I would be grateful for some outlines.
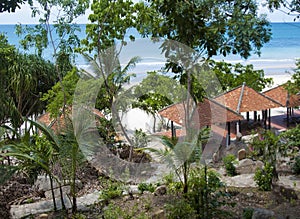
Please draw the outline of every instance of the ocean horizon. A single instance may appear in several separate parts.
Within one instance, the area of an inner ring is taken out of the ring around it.
[[[271,23],[272,35],[270,42],[266,43],[261,50],[261,56],[253,54],[246,60],[237,55],[229,55],[225,57],[221,56],[214,56],[213,59],[218,61],[222,60],[233,64],[240,63],[244,65],[250,64],[254,65],[254,69],[260,69],[264,70],[266,76],[272,76],[288,74],[287,72],[292,73],[297,59],[300,58],[300,42],[299,38],[300,34],[300,22],[294,22],[292,23]],[[154,43],[149,39],[141,37],[136,30],[130,29],[127,35],[133,34],[137,39],[133,42],[128,42],[128,45],[124,47],[120,55],[120,59],[121,63],[126,63],[131,57],[138,56],[142,59],[135,67],[134,72],[138,74],[142,73],[143,74],[148,71],[159,70],[164,66],[165,58],[160,49],[160,44]],[[0,25],[0,32],[6,34],[9,43],[14,45],[21,50],[19,42],[20,38],[15,34],[15,25]],[[80,67],[86,67],[87,64],[79,54],[74,64]],[[85,24],[78,24],[82,32],[77,32],[80,39],[85,39]],[[51,49],[46,49],[42,56],[47,59],[51,59]]]

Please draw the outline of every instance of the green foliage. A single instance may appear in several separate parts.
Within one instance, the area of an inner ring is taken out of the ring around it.
[[[9,45],[4,35],[0,35],[0,43],[1,47],[0,52],[1,59],[0,70],[0,75],[1,79],[0,86],[0,124],[11,123],[14,128],[19,128],[23,121],[21,116],[31,116],[42,112],[46,105],[39,99],[46,91],[52,87],[57,80],[57,78],[54,73],[54,65],[38,56],[34,55],[20,54],[13,46]]]
[[[140,213],[137,205],[134,205],[133,208],[124,210],[120,208],[120,207],[113,204],[109,204],[106,208],[105,206],[103,213],[102,218],[107,219],[120,219],[118,218],[127,219],[134,219],[132,218],[139,219],[145,219],[150,218],[146,216],[144,212]]]
[[[134,133],[134,135],[132,141],[134,145],[135,148],[142,148],[147,147],[149,142],[149,138],[145,132],[144,133],[142,129],[136,129]]]
[[[284,132],[281,133],[280,136],[285,143],[288,148],[292,149],[294,147],[298,147],[300,150],[300,125],[297,125],[295,128],[289,129]]]
[[[266,86],[270,86],[273,82],[272,78],[265,78],[264,71],[262,70],[255,70],[253,69],[253,65],[249,65],[243,66],[243,65],[239,63],[234,65],[229,63],[223,62],[217,62],[211,61],[210,64],[213,72],[215,73],[219,80],[223,91],[227,91],[241,85],[242,85],[244,81],[248,86],[259,92],[263,90]]]
[[[161,36],[178,41],[209,57],[220,54],[227,55],[231,53],[235,54],[239,54],[244,58],[249,57],[252,50],[254,50],[254,53],[260,54],[260,50],[264,44],[270,40],[271,32],[269,27],[269,23],[264,15],[258,16],[257,13],[258,7],[256,1],[252,0],[247,2],[240,0],[234,4],[231,2],[220,0],[190,1],[175,1],[169,0],[165,1],[155,0],[150,0],[150,4],[159,14],[153,22],[153,26],[152,35],[157,36]],[[169,52],[173,48],[167,48],[166,51]]]
[[[276,165],[277,157],[280,153],[281,156],[286,156],[287,154],[287,146],[280,141],[280,136],[277,136],[274,132],[267,130],[260,130],[258,136],[257,136],[252,139],[251,145],[252,149],[251,156],[257,160],[261,160],[264,164],[268,166],[271,165],[272,167],[274,180],[278,180],[278,175],[276,169]]]
[[[73,70],[68,72],[61,82],[56,83],[51,89],[52,90],[49,89],[47,93],[45,93],[41,99],[42,100],[47,102],[47,112],[50,112],[51,116],[55,118],[60,116],[61,112],[61,110],[64,106],[64,104],[67,104],[67,106],[71,106],[73,101],[73,96],[75,91],[76,85],[79,79],[78,71],[74,68]]]
[[[144,191],[148,191],[152,193],[155,191],[156,186],[154,184],[150,183],[141,183],[139,184],[138,185],[138,189],[142,194]]]
[[[0,185],[4,184],[7,181],[17,172],[18,168],[14,166],[6,165],[0,165]],[[1,157],[0,160],[1,162]]]
[[[254,176],[254,180],[258,186],[260,190],[265,191],[270,191],[272,187],[273,170],[274,168],[271,164],[267,162],[263,168],[261,169],[257,169]]]
[[[166,211],[166,215],[168,219],[196,219],[196,212],[190,204],[185,200],[181,198],[171,203],[167,204],[165,207]]]
[[[25,4],[23,3],[28,2],[29,5],[32,6],[33,2],[32,0],[3,0],[2,2],[1,0],[0,9],[0,13],[5,12],[15,12],[16,9],[22,7],[19,5]]]
[[[181,191],[182,191],[183,187],[182,183],[176,179],[175,175],[172,173],[170,173],[168,174],[163,177],[163,181],[166,186],[168,187],[167,192],[171,194],[178,193]]]
[[[244,209],[243,210],[242,219],[252,219],[252,217],[254,210],[253,208],[246,208]]]
[[[142,81],[139,85],[135,87],[134,92],[137,97],[138,101],[132,105],[133,107],[137,107],[146,111],[151,114],[155,114],[159,110],[171,104],[171,103],[175,103],[180,102],[183,98],[183,94],[184,94],[182,86],[178,82],[178,81],[171,78],[165,75],[159,74],[154,71],[152,72],[148,72],[146,78],[142,80]]]
[[[196,212],[197,218],[201,218],[206,219],[218,217],[219,218],[223,217],[228,216],[229,213],[221,209],[222,206],[229,205],[233,207],[234,203],[231,203],[229,199],[225,199],[230,196],[224,190],[224,185],[221,181],[218,175],[215,171],[207,169],[205,165],[203,168],[197,168],[193,169],[190,173],[189,182],[189,192],[185,196],[187,200]]]
[[[300,174],[300,156],[297,156],[295,159],[295,161],[292,167],[293,170],[295,174]]]
[[[224,163],[227,175],[231,176],[235,176],[237,173],[236,174],[236,169],[234,165],[235,161],[236,163],[236,158],[233,154],[229,154],[223,158],[223,163]]]
[[[109,179],[107,179],[101,178],[103,179],[99,179],[103,182],[105,182],[104,188],[101,192],[99,199],[105,201],[103,202],[108,203],[109,201],[110,200],[121,196],[124,188],[124,186],[121,182],[113,181]]]
[[[131,0],[127,1],[121,0],[115,1],[103,0],[101,1],[94,1],[91,6],[92,13],[89,16],[90,24],[87,24],[86,29],[87,38],[81,41],[85,48],[81,48],[81,50],[90,52],[95,50],[98,51],[111,47],[115,42],[115,40],[119,40],[125,43],[124,38],[126,33],[128,29],[134,27],[138,27],[138,25],[144,25],[142,20],[146,20],[138,15],[143,12],[143,15],[148,16],[144,12],[146,8],[143,7],[143,3],[138,3],[134,4]],[[130,35],[130,40],[134,40],[134,36]],[[139,30],[140,29],[145,29],[140,26]]]

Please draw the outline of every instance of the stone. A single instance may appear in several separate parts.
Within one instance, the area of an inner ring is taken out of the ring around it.
[[[36,180],[34,185],[33,186],[34,189],[38,191],[46,191],[51,190],[50,181],[49,176],[41,175],[39,175]],[[83,186],[82,182],[79,180],[75,180],[75,183],[78,189],[82,188]],[[54,179],[53,181],[53,188],[58,188],[59,186],[59,185]],[[70,185],[70,180],[66,180],[63,182],[65,182],[63,186],[68,185]]]
[[[163,210],[159,210],[154,213],[153,214],[151,218],[152,219],[166,219],[166,217]]]
[[[162,185],[158,187],[157,187],[154,193],[155,196],[161,196],[166,194],[167,193],[167,189],[166,185]]]
[[[239,161],[245,159],[246,157],[246,150],[244,149],[242,149],[238,151],[238,159]]]
[[[273,183],[275,184],[272,184],[273,188],[273,190],[276,194],[277,193],[285,199],[290,201],[291,200],[297,200],[298,198],[296,191],[292,188],[290,186],[277,183]]]
[[[252,219],[273,219],[275,215],[275,213],[273,211],[265,209],[259,208],[254,208],[253,214],[252,215]]]
[[[41,214],[35,219],[48,219],[48,214],[44,213],[42,214]]]
[[[213,162],[216,163],[218,162],[218,156],[216,152],[213,154]]]
[[[259,161],[255,161],[245,158],[247,159],[240,160],[238,164],[236,166],[236,172],[239,174],[246,174],[255,173],[256,169],[258,168],[262,168],[263,166],[263,162]]]
[[[62,186],[62,190],[63,194],[70,194],[70,186]],[[52,199],[52,191],[50,190],[46,191],[45,190],[45,194],[44,192],[46,198],[48,199]],[[54,191],[54,196],[56,197],[60,197],[60,190],[59,188],[55,188]]]

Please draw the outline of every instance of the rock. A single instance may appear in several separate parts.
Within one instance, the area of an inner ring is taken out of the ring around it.
[[[35,219],[48,219],[48,214],[44,213],[42,214],[41,214]]]
[[[167,193],[167,189],[166,185],[162,185],[158,187],[157,187],[154,193],[155,196],[161,196],[166,194]]]
[[[289,186],[287,185],[277,183],[273,183],[275,184],[272,184],[273,188],[273,191],[277,193],[285,199],[290,201],[291,200],[297,200],[298,198],[298,197],[295,190]]]
[[[259,161],[254,161],[250,159],[242,159],[244,160],[240,160],[238,164],[236,166],[236,172],[239,174],[246,174],[255,173],[256,169],[258,168],[262,168],[263,166],[263,162]]]
[[[238,159],[239,161],[245,159],[246,157],[246,150],[244,149],[242,149],[238,151]]]
[[[216,163],[218,162],[218,156],[216,152],[213,154],[213,162]]]
[[[253,214],[252,215],[252,219],[273,219],[275,214],[273,211],[265,209],[258,208],[254,208]]]
[[[62,189],[63,194],[70,194],[70,186],[63,186]],[[52,199],[52,191],[50,190],[46,191],[45,190],[45,194],[44,192],[46,198],[48,199]],[[54,193],[55,197],[60,197],[60,190],[61,189],[57,188],[55,190],[54,188]]]
[[[34,185],[33,188],[39,191],[47,191],[51,190],[50,181],[49,176],[41,175],[39,175],[36,180]],[[80,180],[76,180],[75,183],[77,187],[78,188],[82,188],[83,186],[82,182]],[[59,186],[59,185],[54,179],[53,181],[53,188],[58,188]],[[70,185],[70,180],[65,180],[63,186],[68,185]]]
[[[252,197],[254,194],[252,192],[248,192],[246,195],[249,197]]]
[[[166,219],[166,217],[163,210],[159,210],[157,211],[153,214],[151,218],[154,219]]]
[[[123,195],[125,195],[132,194],[130,195],[135,194],[139,194],[140,192],[137,185],[130,185],[128,189],[123,191],[122,194]]]

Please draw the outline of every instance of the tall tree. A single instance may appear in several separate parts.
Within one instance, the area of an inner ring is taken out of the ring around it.
[[[17,28],[17,33],[25,37],[21,40],[21,44],[25,50],[31,47],[34,47],[38,55],[42,55],[43,50],[48,47],[52,48],[53,61],[55,65],[56,73],[60,81],[62,90],[65,91],[62,83],[63,77],[72,68],[71,64],[74,57],[75,48],[79,47],[80,41],[75,31],[80,31],[79,26],[73,23],[77,17],[84,14],[89,5],[89,0],[70,1],[66,0],[61,1],[51,0],[46,1],[42,0],[38,0],[37,2],[40,7],[34,7],[32,10],[32,17],[40,17],[40,23],[34,27],[26,26],[25,30],[21,24]],[[66,104],[66,96],[64,96],[64,105]],[[63,113],[65,107],[63,106]]]
[[[289,15],[294,17],[294,21],[299,20],[300,16],[300,2],[297,0],[288,1],[286,0],[269,0],[265,2],[264,5],[268,7],[271,12],[272,12],[275,10],[280,10],[285,13]]]
[[[13,125],[14,128],[19,128],[22,123],[22,117],[35,115],[41,112],[46,107],[40,100],[41,95],[53,86],[57,79],[53,73],[54,71],[54,66],[49,62],[35,55],[28,55],[19,53],[14,46],[9,45],[3,36],[0,36],[1,40],[0,41],[1,47],[0,51],[1,55],[1,64],[0,69],[1,79],[0,88],[1,90],[0,95],[4,98],[1,98],[0,117],[0,123],[3,124],[9,122]]]
[[[6,11],[10,13],[11,12],[15,12],[16,9],[22,7],[19,5],[26,3],[24,2],[28,2],[28,4],[32,6],[33,2],[32,0],[27,0],[29,1],[25,0],[1,0],[0,5],[0,13],[1,13]]]

